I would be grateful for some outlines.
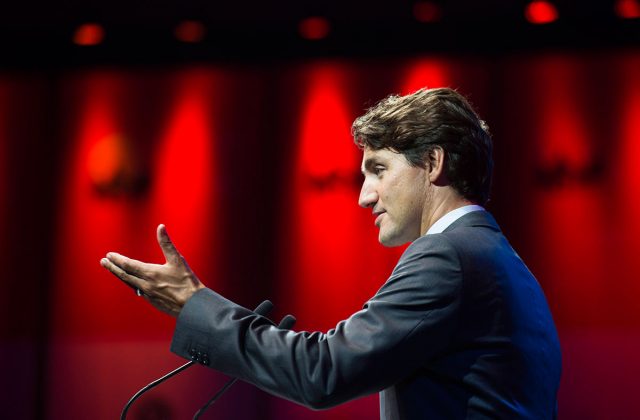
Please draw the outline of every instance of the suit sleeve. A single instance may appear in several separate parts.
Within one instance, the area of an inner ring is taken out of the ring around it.
[[[187,303],[179,315],[171,347],[172,351],[182,357],[195,359],[210,367],[253,384],[268,392],[315,409],[328,408],[358,397],[380,391],[403,379],[446,348],[455,327],[460,299],[462,272],[457,252],[443,235],[429,235],[418,239],[406,250],[389,278],[378,292],[359,311],[327,333],[280,330],[265,318],[228,300],[209,289],[200,290]]]

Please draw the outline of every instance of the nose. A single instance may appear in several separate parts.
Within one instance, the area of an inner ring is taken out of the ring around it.
[[[378,199],[378,195],[372,183],[369,179],[365,178],[362,185],[359,197],[358,203],[362,208],[373,207],[377,203]]]

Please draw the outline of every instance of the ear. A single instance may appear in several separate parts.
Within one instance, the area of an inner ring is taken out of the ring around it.
[[[427,175],[430,183],[435,184],[441,184],[445,180],[446,176],[444,172],[445,158],[445,152],[441,147],[437,146],[429,152],[428,156],[427,169]]]

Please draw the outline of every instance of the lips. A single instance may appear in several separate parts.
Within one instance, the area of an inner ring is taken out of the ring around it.
[[[379,226],[381,222],[381,220],[382,216],[387,212],[381,212],[377,213],[377,212],[373,214],[378,216],[376,218],[374,224],[379,227]]]

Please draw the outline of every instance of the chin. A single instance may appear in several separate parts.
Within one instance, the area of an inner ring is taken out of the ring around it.
[[[394,236],[384,235],[380,231],[379,240],[380,244],[386,247],[394,247],[403,245],[410,241],[404,240],[400,237],[398,236]]]
[[[385,229],[381,227],[379,231],[379,235],[378,239],[381,244],[386,247],[393,247],[402,246],[415,240],[420,236],[420,232],[414,232],[411,230],[406,229],[401,231]]]

